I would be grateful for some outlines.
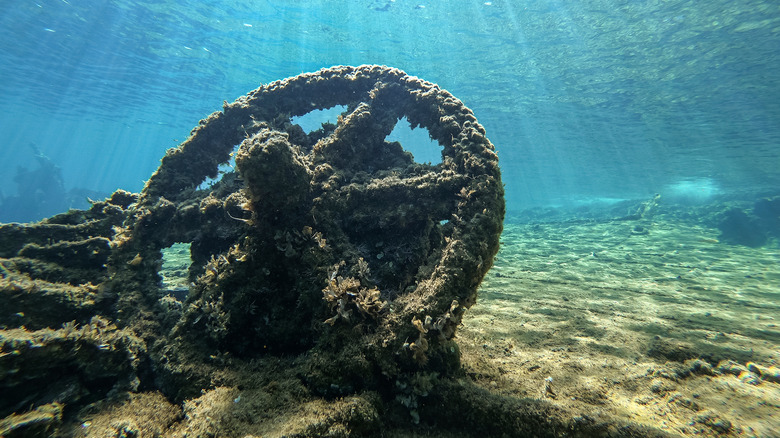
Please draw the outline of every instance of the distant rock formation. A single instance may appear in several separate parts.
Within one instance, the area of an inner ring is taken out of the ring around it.
[[[28,145],[33,150],[36,166],[33,170],[18,165],[13,181],[16,187],[17,194],[5,197],[0,195],[0,222],[32,222],[66,211],[71,208],[89,208],[88,198],[97,199],[105,198],[106,194],[85,189],[77,188],[66,190],[63,182],[62,169],[48,157],[41,153],[40,149],[33,142]]]

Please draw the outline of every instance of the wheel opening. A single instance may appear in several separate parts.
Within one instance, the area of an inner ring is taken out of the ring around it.
[[[330,108],[319,110],[313,110],[301,116],[296,116],[291,118],[291,123],[299,125],[307,135],[323,127],[324,124],[336,124],[338,120],[338,117],[347,111],[347,105],[337,105]]]
[[[189,273],[192,262],[190,250],[191,250],[191,243],[187,243],[177,242],[170,246],[161,250],[162,256],[162,265],[160,269],[159,274],[162,279],[161,284],[161,290],[163,295],[171,296],[178,300],[183,302],[186,298],[189,290]]]
[[[423,128],[412,129],[411,125],[406,117],[402,117],[396,124],[394,129],[387,137],[386,141],[396,141],[400,143],[405,151],[409,152],[413,155],[415,163],[434,165],[441,164],[442,160],[441,151],[441,146],[438,141],[432,139],[427,129]]]

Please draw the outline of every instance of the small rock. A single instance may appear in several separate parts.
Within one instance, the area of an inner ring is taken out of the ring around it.
[[[658,379],[653,379],[651,383],[651,392],[658,394],[669,392],[675,390],[675,385],[671,382],[667,380],[663,379]]]
[[[743,372],[747,371],[747,368],[736,362],[730,360],[726,361],[723,361],[718,364],[717,370],[724,374],[731,374],[735,376],[739,376]]]
[[[754,373],[747,371],[743,371],[738,377],[741,382],[752,385],[757,385],[761,384],[761,380],[760,376]]]
[[[700,359],[696,359],[685,362],[689,368],[692,373],[699,375],[703,375],[714,376],[715,372],[712,366],[707,362]]]
[[[696,417],[696,422],[704,425],[712,429],[716,432],[722,434],[728,433],[733,427],[731,422],[723,418],[712,412],[706,412]]]

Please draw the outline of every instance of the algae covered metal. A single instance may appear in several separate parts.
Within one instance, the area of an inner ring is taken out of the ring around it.
[[[505,207],[497,154],[471,111],[455,97],[431,83],[383,66],[339,66],[263,85],[201,121],[184,143],[168,152],[139,195],[119,191],[85,211],[71,211],[34,224],[0,225],[0,318],[2,338],[0,390],[18,395],[0,402],[0,416],[9,425],[31,406],[49,406],[50,418],[39,420],[39,427],[57,427],[63,405],[92,403],[112,391],[160,390],[173,401],[186,400],[214,387],[219,375],[268,357],[293,357],[307,391],[329,397],[372,391],[400,402],[414,413],[416,399],[435,379],[452,374],[459,368],[459,350],[453,339],[464,312],[475,303],[477,288],[497,254]],[[160,289],[161,252],[175,243],[190,243],[189,291],[183,302]],[[415,127],[424,127],[441,147],[441,164],[418,164],[400,144],[385,139],[404,116]],[[347,108],[337,122],[307,133],[290,118],[340,105]],[[206,189],[201,185],[208,176],[214,178],[234,154],[236,167]],[[54,376],[65,372],[82,377],[51,382]]]

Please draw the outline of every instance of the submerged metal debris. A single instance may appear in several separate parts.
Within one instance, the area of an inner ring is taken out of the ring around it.
[[[173,401],[188,398],[213,385],[215,367],[226,368],[266,355],[298,355],[308,371],[302,378],[313,393],[341,395],[382,388],[407,387],[413,376],[447,376],[459,367],[459,350],[452,339],[465,311],[476,302],[476,289],[496,255],[505,207],[497,156],[481,125],[463,103],[435,85],[383,66],[340,66],[263,85],[201,121],[187,141],[167,153],[139,196],[121,190],[86,211],[71,211],[34,224],[0,225],[0,356],[0,391],[19,395],[0,400],[0,418],[51,403],[82,405],[104,397],[110,391],[160,389]],[[191,243],[190,289],[185,303],[178,305],[160,289],[161,251],[177,242]],[[384,140],[403,116],[415,127],[425,127],[442,148],[441,164],[417,164],[399,143]],[[307,134],[290,117],[339,105],[348,107],[338,122]],[[217,177],[220,164],[228,163],[235,147],[236,168],[207,189],[198,188],[207,177]],[[51,382],[63,369],[82,377]],[[62,418],[52,414],[51,425]]]

